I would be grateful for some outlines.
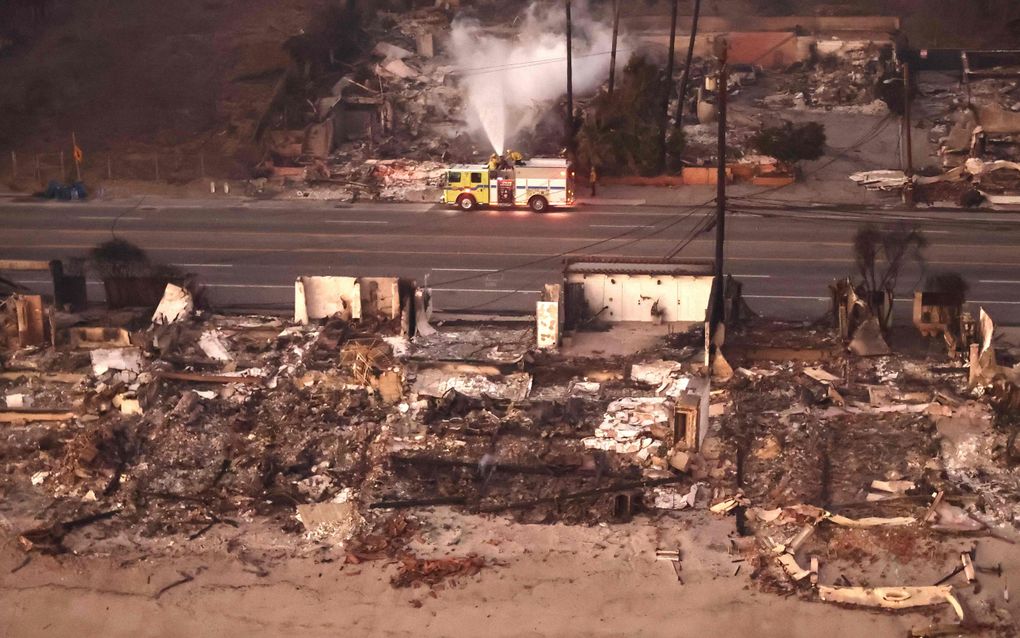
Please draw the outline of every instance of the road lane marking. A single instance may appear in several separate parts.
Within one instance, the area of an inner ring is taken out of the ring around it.
[[[293,290],[294,284],[242,284],[208,283],[203,282],[202,285],[207,288],[268,289],[286,289]],[[533,294],[541,294],[541,290],[490,289],[456,288],[431,288],[431,292],[452,292],[475,293],[510,293]],[[51,281],[41,280],[24,280],[19,283],[28,284],[51,284]],[[87,281],[88,285],[98,286],[103,285],[102,282],[94,281]]]
[[[293,290],[294,284],[238,284],[208,283],[202,282],[201,285],[207,288],[238,288],[242,289],[247,288],[276,289],[288,289]],[[23,280],[18,283],[27,284],[52,284],[52,281],[44,280]],[[86,284],[90,286],[102,286],[104,282],[98,281],[87,281]]]
[[[742,297],[753,299],[774,299],[797,300],[827,301],[829,299],[824,297],[788,295],[745,295]]]
[[[645,225],[631,224],[623,224],[619,225],[607,224],[593,224],[588,226],[592,228],[612,228],[616,229],[627,228],[636,228],[651,227],[652,224]]]
[[[733,277],[738,278],[771,278],[771,275],[757,274],[734,274]]]
[[[341,231],[333,233],[275,230],[241,230],[224,228],[219,231],[237,239],[251,237],[284,238],[296,240],[304,238],[341,240],[346,239],[364,241],[365,234]],[[575,236],[548,236],[536,238],[545,241],[589,243],[595,241],[602,243],[613,242],[632,243],[635,239],[625,237]],[[123,231],[138,238],[132,240],[138,243],[146,241],[140,237],[148,235],[163,237],[194,234],[196,230],[183,228],[154,230],[137,228]],[[990,249],[1013,250],[1014,244],[932,244],[932,246],[952,247],[955,252],[968,250],[986,252]],[[792,244],[788,239],[728,239],[728,245],[773,247],[778,245],[786,247]],[[796,246],[804,246],[817,250],[823,248],[850,248],[852,243],[832,241],[807,241],[792,241]],[[536,239],[533,235],[511,235],[497,237],[490,233],[485,235],[461,235],[456,238],[462,242],[477,240]],[[421,240],[427,238],[447,238],[443,235],[404,234],[378,234],[380,240]],[[61,228],[48,230],[50,234],[64,233],[70,235],[105,235],[109,230]],[[331,223],[389,224],[391,222],[378,220],[325,220]],[[645,242],[675,244],[677,238],[648,236],[640,239]],[[34,238],[40,228],[16,228],[8,227],[8,231],[25,233]],[[708,247],[714,244],[714,238],[695,239],[692,245]],[[26,248],[24,242],[16,244],[0,244],[0,247]],[[827,261],[819,258],[803,258],[798,261]],[[852,256],[838,261],[852,263]],[[32,245],[32,247],[54,247],[45,245]],[[772,258],[780,260],[796,260],[789,258]],[[180,246],[176,243],[173,248],[180,250]],[[767,260],[771,258],[760,257],[755,259]],[[80,247],[75,244],[66,247]],[[93,245],[81,245],[88,248]]]
[[[118,216],[79,216],[80,219],[88,220],[111,221],[140,221],[146,219],[142,217]]]
[[[824,297],[805,296],[791,295],[745,295],[742,297],[750,299],[773,299],[796,300],[829,301],[831,299]],[[1020,301],[971,300],[968,300],[968,303],[991,305],[1020,305]],[[894,302],[906,303],[914,301],[909,298],[895,298]]]
[[[470,268],[433,268],[429,270],[435,271],[458,272],[499,272],[499,269]]]
[[[231,264],[214,264],[192,263],[177,263],[172,265],[179,267],[194,267],[217,268],[232,268],[235,267]]]
[[[186,252],[208,253],[214,251],[229,253],[335,254],[406,255],[429,255],[449,257],[535,257],[550,261],[573,255],[584,257],[594,255],[580,250],[572,250],[560,253],[471,251],[448,252],[433,250],[396,250],[385,248],[362,249],[358,248],[287,247],[273,248],[233,247],[183,247],[176,244],[171,246],[144,246],[145,250],[151,252],[171,252],[175,254]],[[852,258],[796,257],[748,257],[730,256],[727,261],[740,262],[853,264]],[[13,244],[0,244],[0,248],[41,250],[46,249],[91,249],[95,244],[74,244],[70,243],[34,244],[27,246],[23,243]],[[1014,266],[1020,263],[1015,261],[996,261],[926,260],[928,265],[999,266]],[[598,256],[625,259],[632,259],[637,256],[614,253],[599,253]],[[661,240],[651,239],[647,241],[658,243],[675,243],[675,239]],[[503,270],[519,270],[512,266]],[[361,239],[365,236],[351,236]]]
[[[979,280],[979,283],[1000,284],[1020,284],[1020,280]]]
[[[51,285],[53,283],[52,280],[18,280],[19,281],[16,283],[25,284]],[[90,286],[99,286],[103,285],[103,281],[86,281],[86,284]]]
[[[201,285],[208,288],[234,288],[245,289],[249,288],[270,289],[294,289],[294,284],[232,284],[204,283],[204,281]]]
[[[345,220],[329,219],[325,221],[324,219],[325,223],[344,224],[356,224],[385,225],[390,223],[389,221],[375,220]]]
[[[472,289],[450,288],[431,288],[431,292],[456,292],[479,293],[510,293],[533,294],[541,294],[542,291],[536,290],[495,289]]]

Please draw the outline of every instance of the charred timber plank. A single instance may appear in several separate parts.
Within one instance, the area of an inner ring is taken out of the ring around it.
[[[209,374],[177,372],[159,372],[156,376],[161,379],[185,381],[201,383],[239,383],[253,385],[261,384],[263,381],[260,377],[246,376],[213,375]]]
[[[437,505],[458,505],[465,504],[468,500],[468,496],[450,496],[448,497],[440,497],[416,499],[385,501],[379,501],[369,505],[370,509],[402,509],[414,507],[421,507]]]
[[[557,477],[572,475],[594,475],[598,472],[594,469],[584,469],[579,465],[523,465],[498,463],[495,467],[495,472],[499,473],[550,476]],[[454,459],[448,459],[426,456],[391,454],[390,459],[395,462],[411,465],[421,465],[433,467],[478,469],[479,462]],[[604,471],[601,476],[609,478],[628,478],[625,474]]]
[[[75,373],[45,372],[34,370],[6,370],[0,372],[0,379],[7,380],[17,380],[21,378],[39,379],[45,382],[76,384],[84,380],[86,375]]]
[[[389,457],[395,462],[416,465],[424,465],[436,467],[463,468],[478,469],[479,461],[466,461],[423,456],[407,456],[394,454]],[[524,474],[551,475],[556,476],[573,471],[576,468],[566,468],[547,466],[529,466],[509,464],[498,464],[496,468],[497,472]]]
[[[492,513],[515,509],[525,508],[544,504],[555,503],[595,496],[674,483],[683,481],[686,477],[681,475],[671,477],[622,483],[605,487],[571,493],[561,494],[555,496],[508,503],[485,505],[478,508],[478,512]]]

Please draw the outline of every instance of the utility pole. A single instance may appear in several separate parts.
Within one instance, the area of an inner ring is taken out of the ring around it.
[[[904,99],[904,125],[905,139],[906,161],[906,176],[910,178],[913,174],[912,157],[911,117],[910,78],[910,74],[909,63],[903,62],[903,69]]]
[[[912,178],[913,174],[912,153],[911,107],[910,82],[910,74],[909,63],[903,62],[903,69],[904,99],[904,111],[903,124],[905,136],[906,166],[905,174],[908,180],[904,188],[903,195],[905,204],[910,207],[914,207],[914,199]]]
[[[678,5],[680,0],[671,0],[671,24],[665,82],[666,81],[661,114],[661,150],[660,165],[663,171],[666,167],[667,151],[668,116],[669,102],[673,92],[673,76],[675,52],[675,45]]]
[[[567,131],[571,146],[573,146],[574,136],[573,92],[572,73],[572,31],[571,8],[571,0],[565,0],[566,5],[566,46],[567,76]]]
[[[693,59],[693,55],[700,11],[701,0],[694,0],[692,23],[685,67],[682,77],[680,88],[678,105],[675,118],[677,130],[682,130],[682,124],[690,74],[690,70]]]
[[[608,91],[609,97],[613,96],[615,84],[615,74],[620,13],[620,0],[613,0],[613,18],[612,41],[610,63]]]
[[[719,324],[725,319],[724,251],[726,200],[726,130],[727,108],[727,82],[726,49],[725,43],[719,50],[718,91],[717,103],[718,117],[718,160],[717,175],[715,269],[714,275],[715,291],[713,307],[711,313],[710,327],[713,339]]]

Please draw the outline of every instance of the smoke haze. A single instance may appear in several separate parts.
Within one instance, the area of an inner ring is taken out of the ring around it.
[[[517,21],[519,28],[513,39],[486,33],[476,20],[458,19],[452,24],[451,49],[460,78],[459,85],[466,97],[468,122],[472,131],[484,134],[495,152],[502,153],[518,132],[532,128],[544,113],[566,93],[566,58],[565,11],[562,4],[552,6],[532,3]],[[608,78],[613,25],[598,21],[591,16],[586,2],[575,2],[572,8],[573,85],[575,94],[591,93]],[[621,33],[618,43],[618,68],[629,58],[628,48]]]

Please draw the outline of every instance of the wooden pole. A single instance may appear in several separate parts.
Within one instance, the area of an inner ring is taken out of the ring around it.
[[[903,67],[904,99],[904,116],[903,120],[905,137],[906,167],[905,173],[907,180],[903,192],[903,198],[904,202],[907,206],[912,208],[915,204],[912,179],[913,175],[912,138],[911,115],[910,74],[909,63],[904,62]]]
[[[665,80],[665,86],[662,109],[660,115],[661,119],[660,144],[661,148],[660,167],[664,171],[666,167],[668,123],[668,110],[670,98],[673,93],[673,76],[675,57],[675,45],[677,18],[679,0],[671,0],[671,24]]]
[[[619,29],[620,7],[620,0],[613,0],[613,26],[609,76],[608,91],[609,96],[612,97],[614,93],[615,83],[615,74],[617,55],[618,35]]]
[[[911,116],[910,81],[910,74],[909,63],[903,63],[903,70],[904,96],[904,124],[905,136],[906,158],[906,172],[907,177],[913,176],[912,155]]]
[[[575,132],[574,127],[573,93],[572,72],[572,31],[571,8],[571,0],[565,0],[566,20],[566,50],[567,72],[567,125],[568,137],[572,147]]]
[[[677,130],[682,130],[682,124],[692,62],[699,17],[701,0],[694,0],[694,4],[691,31],[688,48],[686,62],[680,86],[678,106],[675,119]]]
[[[727,88],[726,47],[722,47],[719,54],[718,95],[717,99],[718,113],[718,146],[716,232],[715,259],[715,293],[714,304],[711,313],[710,330],[714,345],[714,339],[718,325],[724,321],[725,296],[724,275],[724,255],[726,196],[726,144]]]

